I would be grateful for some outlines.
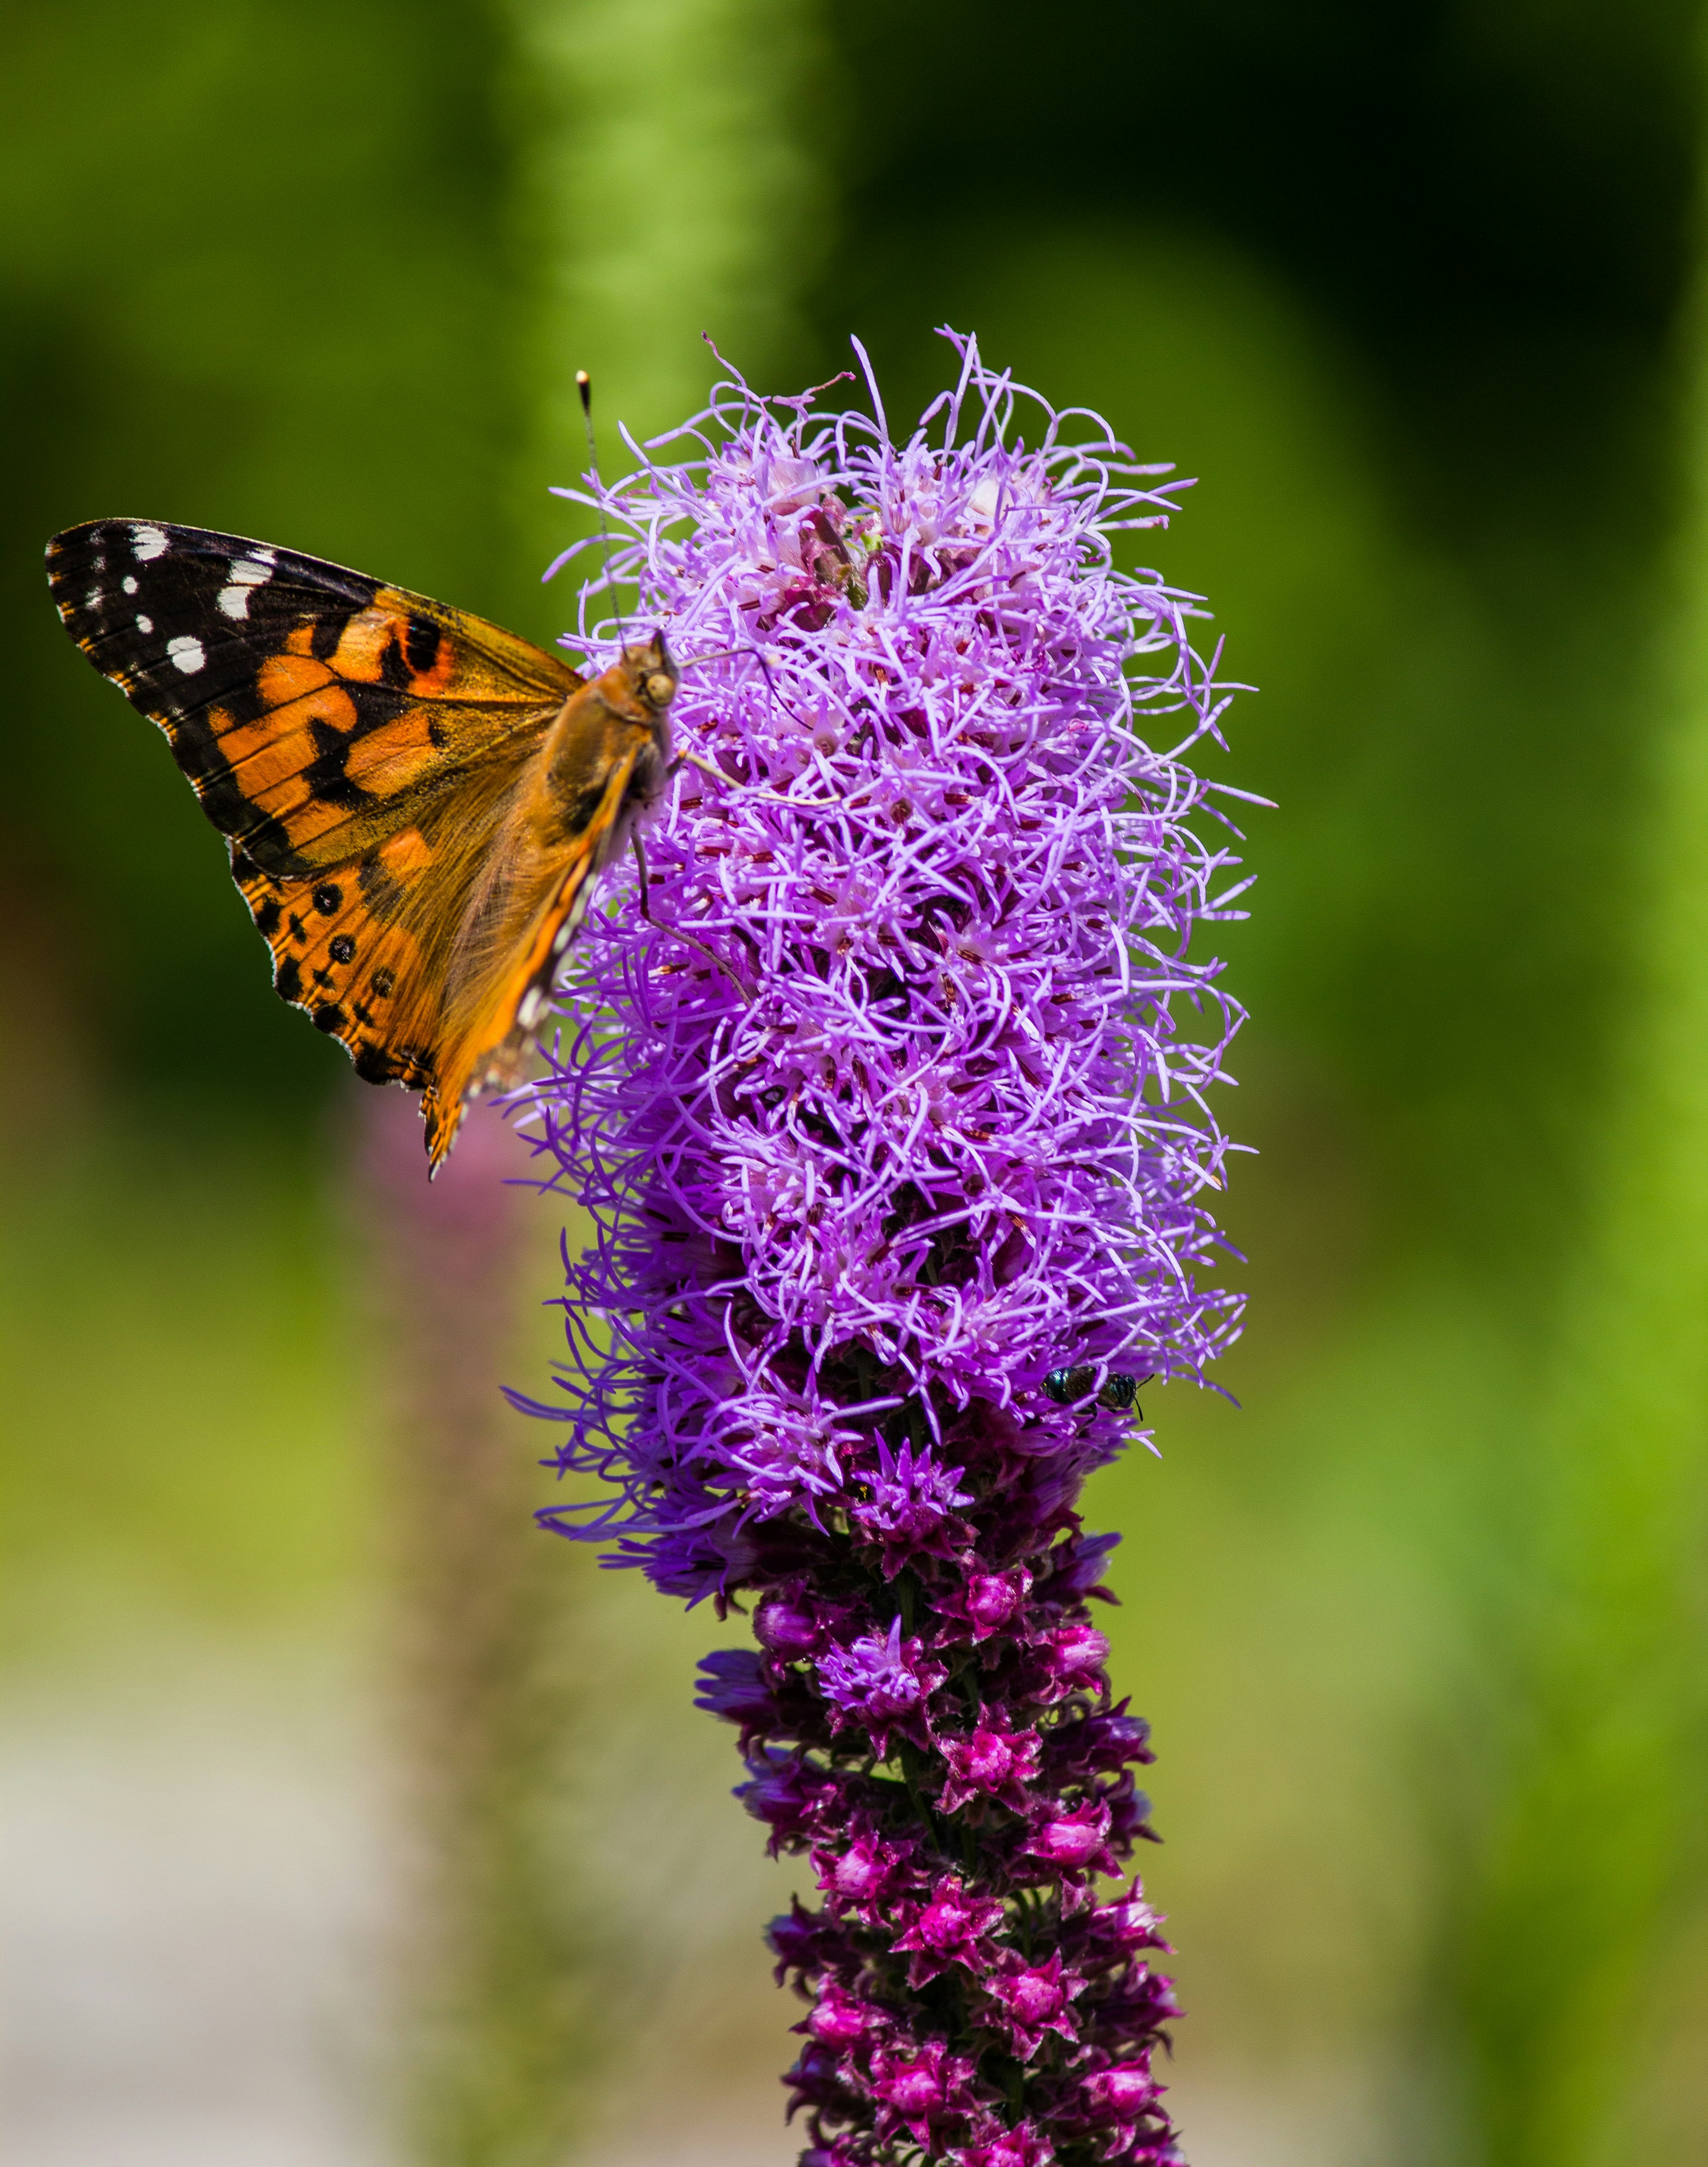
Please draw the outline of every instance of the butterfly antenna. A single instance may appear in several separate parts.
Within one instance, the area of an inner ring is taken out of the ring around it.
[[[600,474],[592,411],[592,395],[590,373],[584,368],[577,370],[575,380],[583,415],[592,474],[597,492],[600,534],[604,545],[607,580],[611,591],[621,646],[627,648],[628,637],[618,589],[609,571],[614,548],[606,519],[602,479]]]

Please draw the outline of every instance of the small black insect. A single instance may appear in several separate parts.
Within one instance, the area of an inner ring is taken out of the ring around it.
[[[1138,1412],[1136,1396],[1140,1380],[1130,1374],[1112,1371],[1103,1373],[1100,1387],[1098,1367],[1087,1364],[1054,1370],[1044,1380],[1044,1394],[1060,1405],[1071,1405],[1094,1396],[1100,1406],[1113,1412]]]

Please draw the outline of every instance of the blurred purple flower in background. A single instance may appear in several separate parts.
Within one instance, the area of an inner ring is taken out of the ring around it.
[[[1182,755],[1217,729],[1227,695],[1189,643],[1190,599],[1112,563],[1112,537],[1164,522],[1171,492],[1085,413],[1022,415],[1023,394],[959,338],[960,379],[900,446],[877,415],[815,416],[812,396],[761,401],[737,383],[600,497],[625,540],[612,564],[684,662],[678,744],[698,756],[648,831],[649,916],[631,878],[589,925],[563,991],[574,1025],[529,1102],[528,1126],[595,1229],[568,1273],[567,1406],[525,1405],[569,1425],[558,1465],[601,1483],[544,1516],[688,1601],[754,1597],[757,1649],[707,1657],[701,1703],[741,1726],[745,1801],[779,1851],[810,1855],[821,1900],[772,1924],[778,1967],[810,2004],[791,2087],[811,2136],[807,2167],[871,2167],[919,2153],[975,2167],[1178,2158],[1150,2056],[1175,2003],[1150,1958],[1165,1945],[1137,1883],[1098,1892],[1150,1830],[1131,1767],[1150,1759],[1145,1725],[1111,1703],[1106,1643],[1087,1616],[1113,1539],[1084,1537],[1075,1508],[1084,1479],[1134,1438],[1134,1377],[1198,1379],[1237,1330],[1239,1298],[1202,1282],[1219,1242],[1207,1204],[1229,1149],[1204,1103],[1240,1015],[1189,945],[1200,922],[1236,915],[1232,830]]]

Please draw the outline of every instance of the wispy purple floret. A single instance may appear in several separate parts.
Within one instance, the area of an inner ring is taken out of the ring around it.
[[[1174,2007],[1138,1883],[1098,1899],[1150,1826],[1131,1765],[1150,1758],[1144,1724],[1111,1703],[1106,1640],[1089,1622],[1112,1539],[1084,1537],[1075,1507],[1085,1477],[1136,1435],[1132,1378],[1203,1378],[1236,1331],[1240,1301],[1206,1277],[1219,1244],[1208,1204],[1229,1150],[1204,1101],[1240,1017],[1192,939],[1203,921],[1238,915],[1234,834],[1186,755],[1218,732],[1226,696],[1190,642],[1192,598],[1113,562],[1117,538],[1165,522],[1175,486],[1134,463],[1097,417],[1036,407],[959,338],[960,378],[902,444],[875,419],[721,386],[710,409],[597,498],[622,542],[613,562],[684,665],[676,739],[695,760],[647,832],[649,895],[620,876],[571,962],[566,1039],[530,1104],[533,1131],[595,1227],[568,1280],[568,1369],[563,1470],[602,1484],[544,1516],[690,1601],[757,1596],[756,1651],[707,1658],[701,1703],[740,1725],[750,1777],[739,1793],[780,1850],[810,1856],[822,1904],[773,1924],[778,1966],[812,2004],[791,2088],[809,2124],[809,2167],[877,2167],[922,2156],[980,2167],[1178,2159],[1150,2054]]]

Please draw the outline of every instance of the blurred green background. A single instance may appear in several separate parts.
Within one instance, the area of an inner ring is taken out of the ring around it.
[[[1156,1724],[1161,1851],[1150,1872],[1182,1952],[1177,2098],[1196,2167],[1683,2163],[1708,2158],[1708,1868],[1702,1845],[1708,1024],[1704,831],[1700,350],[1693,311],[1700,87],[1696,11],[1679,0],[1135,4],[797,0],[172,0],[6,6],[0,231],[8,452],[0,607],[11,668],[0,822],[5,1629],[8,2093],[5,2167],[198,2163],[785,2161],[774,2076],[792,2051],[756,1931],[791,1886],[728,1799],[728,1737],[688,1710],[690,1661],[717,1632],[525,1529],[534,1433],[500,1427],[489,1574],[528,1597],[464,1666],[511,1704],[485,1748],[515,1793],[479,1841],[531,1949],[486,1952],[486,2039],[444,2095],[399,2064],[391,2010],[426,1727],[396,1712],[429,1703],[459,1650],[413,1654],[436,1535],[398,1405],[413,1357],[385,1245],[417,1238],[372,1178],[345,1062],[276,1000],[222,853],[157,739],[65,643],[40,573],[48,533],[112,512],[221,526],[345,560],[548,638],[574,612],[537,574],[571,532],[545,488],[582,467],[572,372],[593,370],[609,445],[690,411],[710,382],[702,329],[759,384],[791,389],[872,348],[893,421],[938,387],[949,321],[1056,401],[1098,406],[1140,453],[1201,478],[1156,555],[1169,579],[1209,594],[1241,699],[1225,772],[1280,803],[1251,825],[1256,916],[1227,935],[1232,985],[1253,1013],[1223,1118],[1253,1145],[1227,1203],[1254,1300],[1224,1402],[1176,1387],[1147,1404],[1164,1454],[1102,1477],[1091,1520],[1120,1528],[1118,1676]],[[500,1228],[516,1316],[467,1358],[526,1382],[549,1354],[558,1219],[542,1205]]]

